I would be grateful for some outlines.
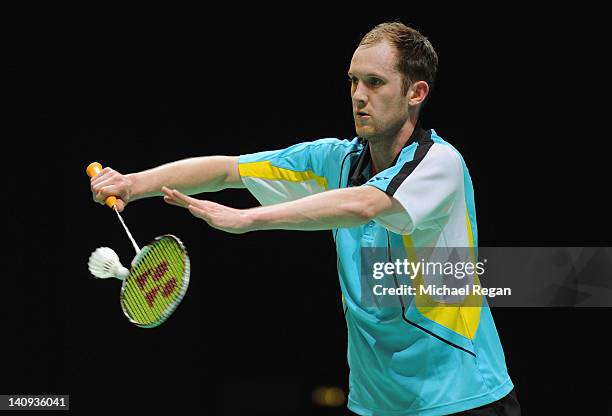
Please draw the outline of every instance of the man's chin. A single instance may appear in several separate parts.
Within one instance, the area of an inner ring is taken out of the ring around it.
[[[357,136],[367,140],[368,139],[373,135],[374,131],[375,130],[368,126],[355,126],[355,128]]]

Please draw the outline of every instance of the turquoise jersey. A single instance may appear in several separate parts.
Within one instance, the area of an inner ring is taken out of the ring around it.
[[[337,252],[337,266],[348,333],[349,393],[348,407],[357,414],[392,416],[415,415],[445,415],[485,405],[502,398],[512,390],[513,384],[508,374],[503,351],[490,310],[483,296],[471,297],[463,306],[450,307],[416,296],[402,298],[395,307],[377,307],[364,303],[362,280],[362,254],[369,248],[383,248],[413,260],[420,247],[468,247],[477,258],[477,231],[473,187],[467,167],[459,152],[432,130],[424,130],[418,126],[390,168],[370,177],[369,149],[366,142],[358,138],[350,140],[326,139],[297,144],[286,149],[243,155],[239,158],[239,170],[244,184],[262,205],[281,203],[325,191],[352,186],[374,186],[399,201],[404,209],[402,213],[379,217],[361,226],[332,230]]]

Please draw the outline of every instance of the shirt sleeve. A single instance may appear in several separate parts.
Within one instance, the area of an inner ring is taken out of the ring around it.
[[[391,231],[400,234],[412,234],[414,230],[428,228],[448,216],[463,185],[463,171],[460,159],[451,148],[442,144],[434,143],[425,154],[403,163],[399,163],[371,178],[365,185],[377,187],[397,200],[405,210],[399,213],[378,217],[374,220]]]
[[[316,141],[300,143],[281,150],[267,151],[239,156],[239,172],[244,185],[262,205],[270,205],[294,200],[325,191],[329,189],[327,170],[328,156],[339,141],[338,139],[321,139]]]

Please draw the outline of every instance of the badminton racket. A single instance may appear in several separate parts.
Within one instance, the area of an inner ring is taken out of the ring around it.
[[[166,321],[176,309],[184,297],[188,287],[190,274],[190,261],[185,247],[179,238],[170,234],[159,236],[141,249],[137,245],[122,217],[116,208],[116,197],[110,196],[105,200],[105,204],[113,209],[118,217],[137,254],[132,261],[126,277],[124,272],[115,274],[122,282],[120,297],[121,308],[130,322],[140,327],[149,328],[155,327]],[[94,177],[103,169],[99,163],[95,162],[87,167],[86,171],[89,177]],[[112,258],[110,270],[124,270],[116,256],[109,256]],[[92,258],[90,258],[90,269],[91,271]],[[110,273],[102,276],[109,277]]]

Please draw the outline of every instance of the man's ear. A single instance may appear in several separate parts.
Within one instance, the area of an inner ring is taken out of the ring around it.
[[[424,81],[417,81],[411,85],[408,92],[409,96],[409,106],[416,106],[422,103],[426,98],[429,92],[429,85]]]

